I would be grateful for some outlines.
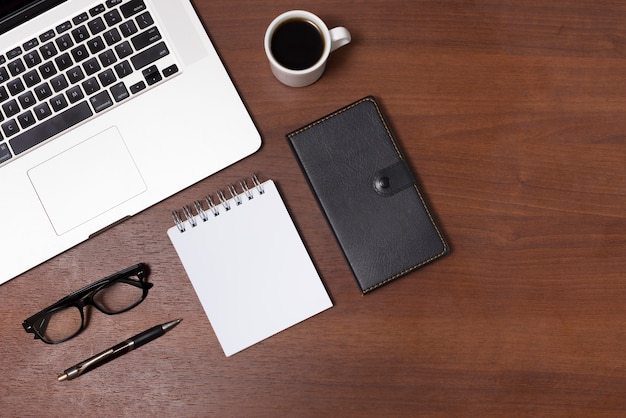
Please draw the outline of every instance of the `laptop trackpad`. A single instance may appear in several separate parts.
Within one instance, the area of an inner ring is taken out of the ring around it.
[[[146,186],[117,128],[112,127],[29,170],[28,174],[38,196],[57,234],[61,235],[134,197],[146,190]]]

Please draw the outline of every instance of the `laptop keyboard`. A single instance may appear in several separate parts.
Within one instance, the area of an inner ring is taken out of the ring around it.
[[[139,93],[154,87],[179,71],[161,34],[143,0],[106,0],[30,39],[5,51],[0,51],[0,164],[9,163],[30,149],[73,127],[123,103]]]

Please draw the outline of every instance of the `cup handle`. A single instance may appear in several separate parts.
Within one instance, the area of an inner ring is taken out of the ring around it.
[[[331,44],[330,53],[337,49],[348,44],[351,40],[351,34],[346,28],[342,27],[337,27],[330,30]]]

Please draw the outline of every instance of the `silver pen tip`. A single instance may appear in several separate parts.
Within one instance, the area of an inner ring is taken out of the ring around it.
[[[179,324],[182,320],[183,319],[178,319],[166,323],[162,325],[162,327],[163,331],[167,331],[172,328]]]
[[[64,381],[68,378],[68,375],[66,373],[62,373],[64,374],[59,375],[57,379],[58,379],[59,382]]]

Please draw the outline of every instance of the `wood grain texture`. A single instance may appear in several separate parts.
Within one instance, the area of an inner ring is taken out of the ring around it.
[[[261,44],[266,27],[282,11],[303,6],[286,1],[193,1],[258,126],[264,141],[260,151],[0,287],[0,408],[2,416],[151,416],[623,416],[626,411],[626,177],[626,2],[606,0],[355,1],[318,1],[307,7],[332,26],[343,25],[351,30],[354,42],[332,54],[326,73],[318,83],[303,89],[285,87],[272,78]],[[170,211],[253,172],[276,181],[334,303],[333,308],[230,358],[225,358],[165,232],[171,225]],[[378,99],[451,246],[452,254],[362,298],[358,287],[290,149],[284,134],[371,93]],[[60,346],[48,346],[32,339],[20,326],[23,319],[78,287],[141,260],[151,265],[154,286],[145,302],[127,314],[111,317],[94,312],[84,334]],[[184,322],[165,336],[72,382],[56,383],[56,375],[69,366],[155,324],[181,317]]]

